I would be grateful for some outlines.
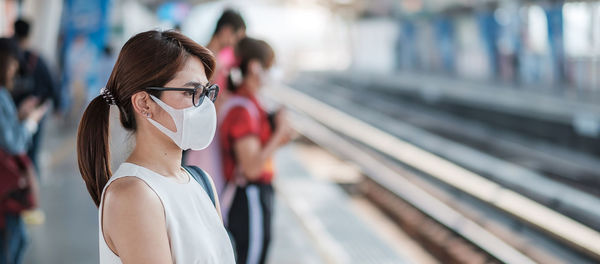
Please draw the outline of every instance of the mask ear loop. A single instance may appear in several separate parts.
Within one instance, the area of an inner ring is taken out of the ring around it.
[[[151,99],[160,106],[168,112],[173,112],[178,110],[165,103],[156,97],[150,94]]]
[[[182,147],[176,138],[177,134],[182,128],[179,127],[177,122],[176,117],[173,116],[172,112],[176,110],[152,95],[149,96],[153,99],[154,103],[155,102],[160,106],[166,111],[167,111],[173,120],[174,123],[176,127],[176,131],[175,132],[165,127],[161,124],[151,118],[147,117],[146,118],[147,120],[155,126],[162,132],[173,140],[180,148]],[[182,137],[181,134],[180,137]]]
[[[240,69],[241,68],[236,67],[231,69],[230,70],[230,75],[234,85],[238,87],[241,83],[243,79],[242,73]]]

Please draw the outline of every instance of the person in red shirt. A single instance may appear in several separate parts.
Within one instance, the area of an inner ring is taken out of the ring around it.
[[[224,218],[229,229],[235,240],[237,249],[238,263],[265,263],[266,255],[271,235],[271,219],[273,207],[273,191],[272,182],[275,175],[272,158],[276,150],[289,141],[292,135],[292,130],[286,119],[285,113],[282,109],[275,114],[273,128],[269,120],[269,116],[257,99],[257,95],[262,85],[265,74],[274,61],[274,53],[272,49],[266,42],[250,38],[243,38],[238,44],[235,51],[240,63],[239,69],[234,70],[230,76],[230,84],[227,88],[233,93],[222,106],[219,114],[220,118],[218,130],[222,154],[224,174],[227,182],[222,198],[224,206]]]

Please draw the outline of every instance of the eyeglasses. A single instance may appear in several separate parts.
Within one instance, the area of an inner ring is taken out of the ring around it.
[[[197,107],[201,105],[205,97],[206,97],[213,102],[216,100],[219,90],[218,85],[214,84],[209,84],[205,85],[199,84],[191,88],[183,88],[161,87],[149,87],[145,88],[146,90],[163,91],[186,91],[192,94],[192,101],[194,106]]]

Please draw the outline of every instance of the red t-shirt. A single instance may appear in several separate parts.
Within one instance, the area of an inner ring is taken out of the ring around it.
[[[222,152],[224,175],[229,182],[233,177],[234,171],[237,165],[234,150],[234,145],[236,141],[247,136],[258,136],[262,148],[269,140],[272,133],[267,114],[260,105],[258,101],[254,96],[238,93],[237,95],[248,97],[256,107],[259,113],[259,118],[254,117],[242,106],[238,106],[231,109],[224,118],[219,128],[220,141]],[[268,184],[272,181],[274,173],[273,163],[271,158],[264,163],[259,182]]]

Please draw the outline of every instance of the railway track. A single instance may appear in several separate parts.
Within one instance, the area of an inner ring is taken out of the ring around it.
[[[435,154],[528,197],[589,226],[600,231],[600,202],[598,194],[600,190],[600,160],[594,157],[508,131],[486,126],[484,124],[438,111],[413,103],[404,101],[397,96],[354,87],[348,88],[325,82],[313,81],[303,77],[303,85],[298,87],[309,94],[317,94],[325,88],[329,96],[318,96],[321,100],[397,137]]]
[[[513,190],[427,151],[360,120],[360,116],[345,113],[309,95],[286,87],[280,87],[268,91],[272,98],[291,107],[294,111],[295,126],[299,132],[314,142],[335,153],[358,164],[368,177],[359,187],[366,196],[394,219],[436,256],[445,262],[466,263],[473,259],[477,263],[503,262],[508,263],[578,263],[600,261],[600,249],[598,243],[600,236],[597,231]],[[339,95],[337,101],[347,100],[349,96]]]

